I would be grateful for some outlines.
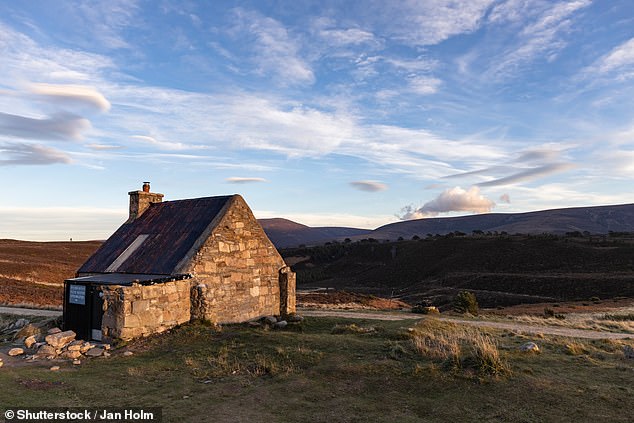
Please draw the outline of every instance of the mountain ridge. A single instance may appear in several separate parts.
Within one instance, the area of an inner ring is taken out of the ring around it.
[[[424,237],[428,234],[445,234],[457,231],[467,233],[475,231],[535,234],[544,233],[563,234],[567,232],[589,232],[593,234],[606,234],[610,232],[634,232],[634,204],[629,204],[577,207],[563,208],[517,213],[492,213],[453,217],[442,217],[418,219],[387,224],[372,230],[344,227],[311,227],[285,219],[263,219],[259,220],[267,234],[278,248],[284,248],[302,245],[313,245],[335,240],[373,238],[381,240],[404,238],[410,238],[414,236]]]

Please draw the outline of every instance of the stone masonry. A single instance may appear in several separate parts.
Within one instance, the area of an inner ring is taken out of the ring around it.
[[[161,332],[190,320],[190,280],[180,280],[145,286],[135,284],[131,286],[102,286],[104,305],[104,311],[102,323],[102,332],[104,337],[112,339],[116,338],[129,339]]]
[[[182,272],[194,275],[192,281],[192,318],[218,323],[228,323],[241,322],[266,315],[276,315],[295,311],[294,302],[295,287],[292,279],[292,290],[286,289],[285,295],[293,297],[282,302],[289,305],[286,310],[280,310],[280,271],[287,268],[285,263],[258,223],[253,217],[251,210],[241,197],[237,195],[208,238]],[[290,275],[287,269],[283,275]]]

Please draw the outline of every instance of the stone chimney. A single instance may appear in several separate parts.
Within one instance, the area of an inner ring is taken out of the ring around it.
[[[127,222],[131,222],[141,216],[150,205],[152,203],[158,203],[162,202],[164,194],[154,193],[150,193],[150,182],[144,182],[143,185],[142,190],[138,191],[132,191],[128,193],[130,197],[129,210],[129,218]]]

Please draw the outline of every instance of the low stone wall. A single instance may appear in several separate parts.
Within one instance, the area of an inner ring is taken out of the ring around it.
[[[190,280],[181,280],[146,286],[135,284],[131,286],[102,286],[104,305],[104,311],[102,323],[102,332],[104,337],[112,339],[117,338],[126,340],[155,333],[159,333],[190,320]]]

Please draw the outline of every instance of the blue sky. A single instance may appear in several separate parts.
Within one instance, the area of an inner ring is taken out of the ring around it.
[[[519,212],[551,208],[634,202],[634,5],[630,0],[612,1],[477,0],[465,1],[264,1],[212,2],[114,1],[0,1],[0,237],[35,240],[104,239],[127,217],[127,192],[151,180],[153,191],[165,193],[165,200],[237,193],[244,196],[258,217],[284,217],[313,226],[353,226],[371,228],[402,219],[494,212]]]

